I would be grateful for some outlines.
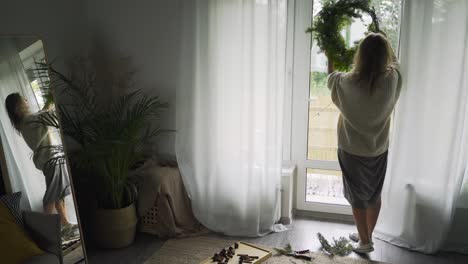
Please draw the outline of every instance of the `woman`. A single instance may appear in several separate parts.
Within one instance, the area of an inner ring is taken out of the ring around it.
[[[77,225],[71,224],[69,221],[63,199],[71,193],[69,179],[65,168],[55,164],[50,161],[54,156],[49,146],[51,146],[51,141],[47,126],[37,122],[41,115],[47,113],[47,111],[43,111],[31,114],[27,101],[21,97],[19,93],[14,93],[7,96],[5,103],[6,109],[13,126],[23,137],[28,146],[33,150],[33,161],[37,169],[41,170],[45,177],[46,187],[46,191],[43,198],[44,211],[51,215],[55,209],[61,217],[62,231],[62,236],[72,236],[77,229]]]
[[[401,76],[398,70],[398,65],[392,49],[386,37],[381,34],[372,33],[365,37],[360,44],[355,55],[353,68],[349,73],[335,72],[329,60],[329,69],[328,86],[331,91],[332,100],[340,111],[340,115],[338,123],[338,160],[342,170],[344,187],[344,195],[351,205],[358,232],[358,234],[351,234],[350,238],[358,243],[354,247],[354,251],[360,253],[367,253],[373,251],[372,235],[379,215],[381,204],[381,192],[386,172],[391,114],[399,97],[401,86]]]

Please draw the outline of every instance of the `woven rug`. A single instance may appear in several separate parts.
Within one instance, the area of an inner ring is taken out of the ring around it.
[[[167,241],[155,254],[145,261],[145,264],[199,264],[200,262],[205,260],[221,249],[227,247],[235,242],[234,240],[224,240],[203,236],[201,237],[197,237],[181,239],[172,239]],[[313,260],[311,261],[304,261],[282,256],[274,256],[266,261],[265,264],[280,264],[284,263],[291,264],[306,264],[304,263],[313,264],[389,264],[388,263],[372,261],[364,259],[360,259],[348,257],[335,257],[331,258],[328,256],[319,252],[311,253]],[[271,250],[267,247],[263,247],[266,249]]]

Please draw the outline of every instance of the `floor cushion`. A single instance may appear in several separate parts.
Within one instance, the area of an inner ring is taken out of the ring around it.
[[[22,263],[31,257],[44,254],[44,253],[28,235],[10,210],[9,206],[0,201],[0,263]]]
[[[0,197],[0,202],[2,202],[8,208],[15,219],[15,220],[20,226],[24,227],[20,205],[22,194],[21,192],[14,192],[16,193],[4,195]]]

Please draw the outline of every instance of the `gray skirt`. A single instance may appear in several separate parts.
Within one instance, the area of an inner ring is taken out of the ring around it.
[[[66,164],[59,164],[55,165],[51,162],[47,162],[44,166],[42,171],[45,177],[46,186],[46,190],[43,198],[43,202],[44,206],[51,203],[63,200],[67,196],[71,194],[71,189],[70,185],[68,172]]]
[[[344,195],[353,208],[366,208],[371,207],[380,201],[382,188],[384,183],[386,173],[387,163],[388,151],[376,157],[364,157],[358,156],[348,153],[341,149],[338,149],[338,158],[343,177]]]

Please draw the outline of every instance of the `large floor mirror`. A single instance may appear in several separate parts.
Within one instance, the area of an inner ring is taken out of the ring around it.
[[[36,37],[0,37],[0,97],[3,105],[0,107],[1,171],[4,189],[10,194],[21,193],[20,204],[22,220],[22,226],[30,239],[34,241],[44,255],[37,254],[36,259],[46,261],[37,263],[85,263],[85,253],[79,223],[68,165],[63,153],[61,132],[39,122],[43,116],[56,117],[54,99],[52,89],[46,89],[49,80],[47,74],[38,70],[46,61],[44,43]],[[35,263],[33,258],[27,263]]]

